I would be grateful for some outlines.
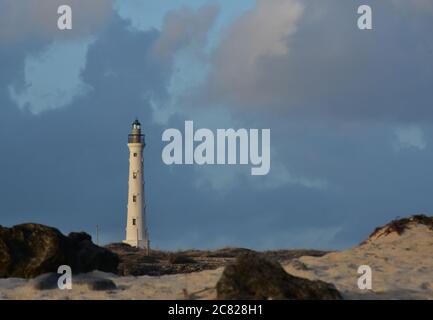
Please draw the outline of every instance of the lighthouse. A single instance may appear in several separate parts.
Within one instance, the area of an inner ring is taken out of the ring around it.
[[[123,242],[138,248],[144,248],[149,255],[150,247],[150,243],[147,230],[146,221],[146,207],[144,193],[143,155],[143,151],[145,146],[144,136],[141,131],[141,125],[137,118],[132,124],[131,131],[128,137],[128,147],[130,152],[129,161],[128,197],[127,212],[126,234],[126,238]]]

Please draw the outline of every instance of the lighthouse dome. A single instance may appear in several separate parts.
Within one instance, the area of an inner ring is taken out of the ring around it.
[[[135,119],[135,120],[132,124],[132,128],[135,129],[141,129],[141,123],[137,120],[139,119]]]

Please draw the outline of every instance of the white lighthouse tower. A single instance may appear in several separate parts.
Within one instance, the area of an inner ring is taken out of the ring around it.
[[[144,193],[143,157],[143,150],[145,146],[144,136],[141,132],[141,123],[136,119],[132,124],[131,132],[128,137],[128,147],[130,151],[129,164],[128,202],[127,210],[126,238],[123,242],[135,247],[146,249],[149,255],[150,246],[145,217],[146,219],[146,209]]]

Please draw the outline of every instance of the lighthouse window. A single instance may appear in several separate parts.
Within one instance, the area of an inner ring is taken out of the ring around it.
[[[134,153],[133,156],[136,157],[137,157],[137,153]]]
[[[137,178],[137,174],[135,171],[133,174],[133,179],[136,179]]]
[[[132,223],[135,227],[136,223],[136,219],[133,219],[132,222]]]
[[[133,197],[133,202],[136,202],[137,198],[135,194]]]

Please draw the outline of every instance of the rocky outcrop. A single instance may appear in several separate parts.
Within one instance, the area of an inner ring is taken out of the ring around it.
[[[144,250],[131,247],[130,245],[122,243],[113,243],[105,246],[109,250],[115,253],[119,256],[120,261],[118,269],[118,275],[127,276],[131,275],[136,276],[144,275],[157,276],[173,274],[197,272],[207,270],[212,270],[223,267],[232,262],[238,257],[244,254],[256,252],[251,250],[243,248],[231,248],[229,247],[216,250],[190,250],[173,252],[150,249],[150,255]],[[305,255],[320,256],[328,253],[324,251],[310,250],[274,250],[262,252],[264,256],[277,260],[282,263]]]
[[[46,226],[38,224],[23,224],[8,228],[0,226],[0,278],[9,277],[31,278],[45,273],[56,272],[60,265],[67,265],[71,267],[73,273],[79,273],[88,272],[94,270],[117,273],[118,259],[117,255],[106,249],[97,246],[92,243],[90,235],[83,233],[72,233],[68,236],[63,235],[59,230]]]
[[[279,263],[273,260],[267,259],[262,255],[255,253],[248,253],[237,258],[235,262],[227,266],[217,284],[217,295],[218,299],[223,300],[287,299],[304,300],[329,300],[342,299],[341,295],[333,285],[322,281],[313,281],[293,276],[285,272]]]

